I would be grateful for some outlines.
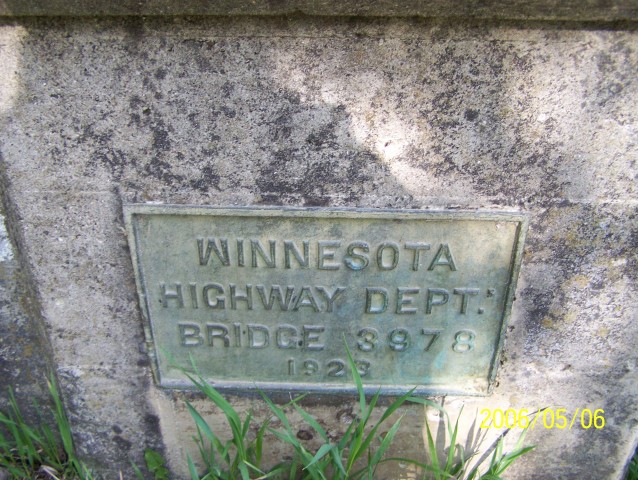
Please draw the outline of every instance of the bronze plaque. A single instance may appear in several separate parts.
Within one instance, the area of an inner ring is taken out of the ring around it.
[[[527,223],[526,216],[516,213],[407,211],[336,209],[212,208],[187,206],[127,205],[124,210],[149,349],[154,364],[156,381],[163,387],[184,388],[190,384],[177,366],[189,368],[191,356],[202,373],[215,387],[237,390],[255,389],[334,393],[355,391],[346,353],[346,344],[368,391],[395,394],[413,389],[421,394],[488,394],[493,382],[515,288]]]

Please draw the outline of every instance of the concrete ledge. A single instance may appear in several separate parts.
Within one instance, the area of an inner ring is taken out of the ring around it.
[[[0,16],[163,16],[186,15],[287,15],[300,13],[310,15],[335,16],[462,17],[488,19],[606,21],[634,21],[638,19],[638,0],[432,0],[267,0],[123,0],[116,2],[109,0],[0,0]]]

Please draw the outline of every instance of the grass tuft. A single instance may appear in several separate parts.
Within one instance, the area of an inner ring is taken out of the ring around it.
[[[250,411],[243,420],[239,414],[224,397],[205,381],[193,361],[192,372],[184,371],[195,387],[219,408],[221,409],[231,430],[232,438],[225,441],[218,437],[190,402],[186,402],[186,406],[194,421],[197,429],[197,435],[194,439],[199,450],[200,457],[205,467],[206,473],[201,480],[217,479],[224,480],[248,480],[256,478],[265,479],[274,477],[284,470],[279,466],[267,472],[261,469],[263,446],[263,438],[268,426],[268,421],[260,425],[254,438],[249,435],[250,427],[254,422]],[[193,459],[188,457],[188,465],[191,479],[200,480]]]
[[[191,480],[228,479],[261,479],[274,478],[290,480],[372,480],[381,464],[388,462],[403,462],[419,467],[423,472],[423,480],[500,480],[504,471],[515,461],[535,447],[522,447],[527,429],[524,429],[512,451],[504,452],[504,440],[509,429],[499,436],[474,467],[469,468],[473,454],[468,456],[458,443],[459,417],[453,425],[444,408],[433,401],[412,396],[410,392],[394,400],[383,412],[377,421],[371,420],[379,399],[379,391],[367,400],[361,378],[349,350],[346,345],[349,366],[357,391],[358,413],[338,441],[332,439],[318,421],[299,404],[302,396],[296,398],[286,405],[278,407],[265,393],[260,392],[262,398],[281,425],[278,429],[270,428],[268,420],[260,425],[255,439],[249,439],[247,435],[253,420],[250,413],[243,419],[224,398],[204,380],[193,364],[192,369],[195,374],[184,371],[196,387],[223,411],[231,430],[232,438],[226,442],[218,438],[192,405],[187,402],[187,407],[197,426],[198,435],[195,439],[207,473],[200,478],[191,457],[188,461]],[[396,411],[407,403],[415,403],[440,410],[450,444],[443,459],[439,457],[430,428],[426,421],[426,449],[428,457],[425,463],[410,459],[385,456],[400,428],[402,415],[392,423],[385,434],[378,433]],[[265,471],[261,465],[264,434],[269,433],[292,448],[294,455],[292,460]],[[298,438],[286,412],[287,407],[292,407],[323,442],[318,449],[312,450]],[[478,469],[489,460],[485,473],[481,474]]]
[[[292,446],[296,456],[295,464],[300,464],[304,468],[293,478],[305,480],[319,480],[372,479],[379,465],[385,462],[403,460],[384,458],[399,428],[402,416],[393,423],[385,435],[379,435],[379,430],[394,412],[410,398],[412,391],[395,400],[383,413],[378,421],[373,422],[371,418],[379,397],[379,391],[367,402],[361,378],[349,350],[346,345],[349,367],[357,389],[358,397],[358,413],[338,442],[333,442],[323,427],[307,412],[299,405],[297,400],[292,401],[294,408],[325,443],[315,452],[309,451],[303,443],[298,440],[283,410],[275,405],[263,392],[262,397],[281,423],[283,430],[269,429],[280,440]]]
[[[12,479],[71,479],[92,480],[93,476],[89,469],[76,456],[69,422],[64,410],[53,375],[47,383],[53,403],[53,414],[56,425],[56,431],[52,430],[47,424],[37,404],[36,409],[40,414],[40,426],[36,427],[29,426],[22,415],[12,390],[9,388],[9,411],[5,414],[0,411],[0,469],[4,469]]]
[[[628,466],[627,474],[626,475],[625,480],[638,480],[638,450],[637,450],[630,462]]]
[[[346,345],[349,368],[357,390],[357,414],[339,439],[332,438],[316,419],[300,405],[301,395],[282,406],[275,405],[264,392],[259,393],[281,426],[273,429],[269,420],[257,424],[250,411],[243,417],[215,388],[208,384],[192,361],[192,369],[183,371],[199,391],[222,411],[230,429],[231,439],[223,439],[215,432],[190,402],[185,404],[196,426],[195,440],[203,473],[199,472],[195,461],[188,455],[187,463],[190,480],[373,480],[379,466],[387,462],[403,462],[422,469],[424,480],[501,480],[506,468],[535,447],[524,447],[525,428],[511,451],[504,452],[504,439],[508,429],[484,452],[477,465],[470,468],[471,458],[458,443],[459,418],[453,425],[444,408],[432,401],[412,396],[412,391],[397,398],[378,415],[376,411],[380,392],[368,398],[350,351]],[[9,411],[5,414],[0,412],[0,474],[8,473],[10,479],[93,480],[92,472],[76,456],[70,427],[54,379],[48,381],[56,427],[54,431],[48,427],[42,414],[39,428],[29,426],[21,413],[13,392],[9,389]],[[444,426],[450,445],[442,457],[438,454],[430,427],[426,422],[426,461],[387,456],[388,452],[399,431],[403,417],[397,411],[407,403],[414,403],[437,409],[443,417]],[[151,477],[155,480],[167,480],[171,477],[164,458],[157,452],[147,449],[144,454],[146,473],[134,464],[133,469],[138,480]],[[291,460],[280,463],[269,469],[264,468],[263,448],[267,434],[289,445],[294,454]],[[315,451],[298,439],[285,409],[294,409],[323,442]],[[638,462],[635,458],[629,466],[627,480],[638,480]],[[484,474],[478,472],[489,461]]]
[[[446,458],[439,458],[429,423],[425,422],[427,442],[426,447],[429,463],[410,462],[424,470],[423,480],[443,480],[447,479],[468,480],[502,480],[501,475],[512,463],[535,448],[535,446],[522,447],[529,427],[523,429],[512,451],[504,452],[505,437],[512,429],[506,429],[497,439],[482,455],[471,469],[472,457],[478,454],[478,450],[469,454],[462,446],[457,444],[459,419],[462,414],[462,408],[453,427],[449,417],[444,408],[430,401],[418,398],[411,398],[410,401],[434,407],[441,412],[450,444],[445,452]],[[485,473],[481,475],[480,470],[491,456],[490,462]]]

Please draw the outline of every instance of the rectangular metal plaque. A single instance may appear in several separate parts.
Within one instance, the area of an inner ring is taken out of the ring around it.
[[[239,390],[254,389],[334,393],[355,391],[347,359],[347,344],[368,391],[396,394],[414,388],[421,394],[488,394],[495,374],[515,287],[527,223],[525,215],[514,213],[450,212],[325,209],[217,208],[182,206],[127,205],[124,210],[150,354],[154,359],[155,377],[160,386],[182,388],[190,385],[178,366],[189,367],[191,355],[202,374],[217,387]]]

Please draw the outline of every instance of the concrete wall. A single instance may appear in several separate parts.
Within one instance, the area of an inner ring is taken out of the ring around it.
[[[618,478],[638,439],[637,267],[638,225],[637,159],[638,35],[633,25],[411,19],[294,17],[4,19],[0,29],[0,84],[2,188],[11,229],[40,308],[30,321],[45,324],[52,357],[82,453],[109,479],[128,467],[129,457],[139,462],[145,446],[167,451],[174,469],[184,475],[184,455],[193,427],[182,400],[193,395],[156,389],[152,382],[121,208],[122,202],[157,202],[221,206],[252,205],[516,210],[528,213],[531,221],[519,285],[495,394],[478,399],[444,399],[452,413],[463,403],[470,418],[483,408],[603,408],[606,420],[604,429],[534,429],[527,438],[539,448],[511,469],[511,478],[532,479]],[[317,398],[307,407],[334,432],[344,429],[353,400]],[[423,411],[412,407],[397,447],[406,456],[420,455]],[[253,397],[230,397],[240,410],[266,415],[263,405]],[[217,412],[208,407],[213,422],[222,422]]]
[[[49,403],[48,393],[46,380],[54,370],[51,351],[44,325],[39,314],[39,309],[33,293],[28,291],[30,283],[20,265],[6,228],[4,215],[0,214],[0,389],[0,410],[4,412],[9,409],[9,386],[25,415],[39,421],[37,412],[33,405],[34,401],[43,406]]]
[[[178,2],[173,0],[121,0],[117,2],[106,0],[0,0],[0,16],[116,16],[120,15],[143,16],[192,15],[258,15],[275,16],[299,14],[329,16],[408,17],[466,18],[536,20],[603,21],[634,21],[638,16],[638,2],[634,0],[486,0],[479,1],[457,0],[300,0],[219,0],[204,2],[197,0],[183,0]]]

